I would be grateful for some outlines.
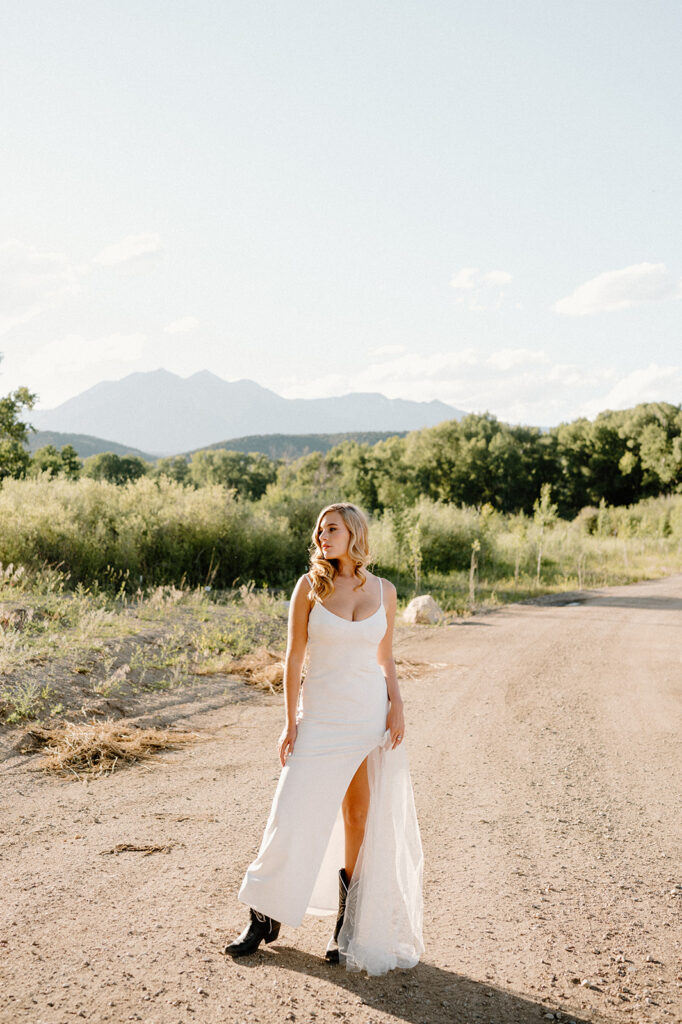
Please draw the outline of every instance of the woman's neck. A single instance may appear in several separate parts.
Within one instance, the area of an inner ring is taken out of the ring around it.
[[[354,563],[349,559],[344,556],[344,557],[337,559],[336,575],[345,578],[352,578],[356,575]]]

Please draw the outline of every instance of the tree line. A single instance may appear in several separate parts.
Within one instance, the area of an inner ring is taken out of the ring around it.
[[[120,485],[144,477],[165,477],[195,489],[217,484],[233,490],[238,499],[254,501],[264,498],[270,506],[310,498],[324,500],[342,495],[374,513],[415,504],[421,497],[447,504],[478,506],[486,504],[501,512],[531,514],[545,484],[562,518],[571,518],[586,506],[633,504],[642,499],[682,491],[682,406],[661,402],[641,404],[624,411],[604,411],[594,419],[580,418],[547,430],[504,423],[491,414],[474,414],[371,444],[348,439],[325,452],[314,452],[295,459],[272,459],[262,453],[207,449],[185,456],[162,457],[152,464],[137,456],[104,452],[81,460],[72,446],[44,446],[31,456],[26,448],[29,426],[20,419],[23,410],[31,407],[36,398],[24,387],[0,400],[0,478],[37,476],[77,478],[83,476]]]

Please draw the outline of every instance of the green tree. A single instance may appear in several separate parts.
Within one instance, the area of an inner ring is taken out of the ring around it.
[[[258,452],[246,453],[221,449],[206,449],[194,453],[189,468],[191,481],[198,487],[213,484],[218,484],[234,489],[242,499],[256,500],[264,494],[268,485],[277,479],[277,465],[265,455]]]
[[[160,476],[164,475],[177,482],[184,484],[190,482],[190,468],[188,460],[182,455],[159,458],[156,464],[156,474]]]
[[[620,429],[620,415],[609,412],[599,414],[591,424],[589,434],[591,450],[589,464],[590,504],[597,504],[602,498],[609,504],[627,504],[638,500],[641,495],[641,485],[639,481],[624,476],[620,468],[620,463],[627,450],[627,442]]]
[[[47,473],[52,477],[59,475],[63,475],[71,479],[75,479],[79,476],[81,468],[81,461],[72,445],[64,445],[60,452],[54,445],[46,445],[37,450],[31,458],[28,472],[29,476],[37,476],[43,473]]]
[[[580,418],[569,423],[562,423],[551,431],[551,439],[554,445],[556,462],[558,471],[555,478],[554,492],[561,514],[565,516],[575,515],[582,508],[592,503],[592,476],[590,465],[592,456],[591,427],[590,421],[585,418]]]
[[[71,479],[75,479],[79,477],[82,469],[82,462],[75,449],[72,445],[68,444],[63,446],[60,453],[63,467],[62,471],[65,476]]]
[[[26,447],[29,430],[35,429],[19,418],[23,410],[33,409],[38,396],[24,387],[20,387],[0,400],[0,480],[6,477],[24,477],[31,458]]]
[[[149,464],[139,457],[134,455],[121,456],[110,452],[104,452],[89,457],[84,461],[83,468],[84,475],[98,480],[104,480],[121,485],[140,478],[146,474],[150,468]]]
[[[416,501],[420,493],[416,479],[414,469],[409,460],[407,442],[411,435],[404,438],[395,436],[386,439],[373,446],[370,464],[374,480],[373,485],[376,492],[376,510],[388,509],[401,502],[411,505]]]
[[[556,472],[553,450],[539,429],[528,427],[512,427],[487,414],[466,416],[460,421],[453,420],[406,436],[405,461],[412,472],[417,492],[438,501],[476,506],[488,502],[500,511],[530,510],[541,483]]]
[[[621,471],[625,474],[636,474],[640,486],[638,496],[654,496],[660,493],[669,493],[682,486],[682,407],[661,402],[642,404],[624,412],[620,430],[626,441],[628,451],[622,460]]]

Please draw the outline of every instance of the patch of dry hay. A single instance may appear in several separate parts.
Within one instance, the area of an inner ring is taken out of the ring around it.
[[[244,681],[261,689],[267,689],[273,692],[283,692],[284,658],[283,653],[260,648],[238,659],[228,654],[214,658],[202,664],[196,665],[193,670],[196,675],[211,675],[220,674],[240,676]],[[400,678],[415,679],[427,674],[431,670],[444,667],[444,663],[423,662],[399,657],[395,659]]]
[[[111,720],[101,722],[79,723],[64,723],[51,728],[34,727],[26,735],[27,742],[23,747],[23,752],[35,752],[43,749],[46,755],[38,763],[37,767],[50,774],[67,775],[71,774],[96,776],[112,772],[123,765],[146,760],[158,751],[186,745],[195,741],[198,737],[193,733],[164,729],[127,727]]]
[[[131,843],[119,843],[111,849],[100,851],[101,855],[116,855],[126,852],[139,852],[146,856],[156,852],[170,853],[172,849],[172,845],[146,844],[142,845]]]
[[[410,659],[396,657],[395,660],[399,678],[416,679],[428,674],[430,670],[446,667],[446,663],[423,662]]]
[[[281,692],[283,688],[284,662],[282,653],[269,650],[265,648],[260,648],[240,658],[235,658],[230,655],[215,658],[204,664],[196,666],[193,671],[198,675],[212,675],[216,674],[235,675],[242,677],[246,682],[262,689],[268,689],[274,692]]]

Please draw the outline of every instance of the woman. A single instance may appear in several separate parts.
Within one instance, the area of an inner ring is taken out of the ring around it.
[[[369,557],[367,519],[357,506],[343,502],[322,509],[313,532],[310,572],[298,580],[290,602],[288,643],[284,675],[286,724],[278,742],[282,770],[259,853],[247,870],[238,898],[250,907],[250,922],[240,936],[224,949],[232,956],[245,956],[278,937],[281,923],[298,927],[305,913],[338,915],[325,956],[334,963],[343,958],[348,969],[380,974],[394,967],[414,967],[422,951],[422,850],[407,759],[404,747],[405,722],[392,651],[392,636],[396,605],[396,587],[365,570]],[[301,675],[307,647],[310,664],[301,688]]]

